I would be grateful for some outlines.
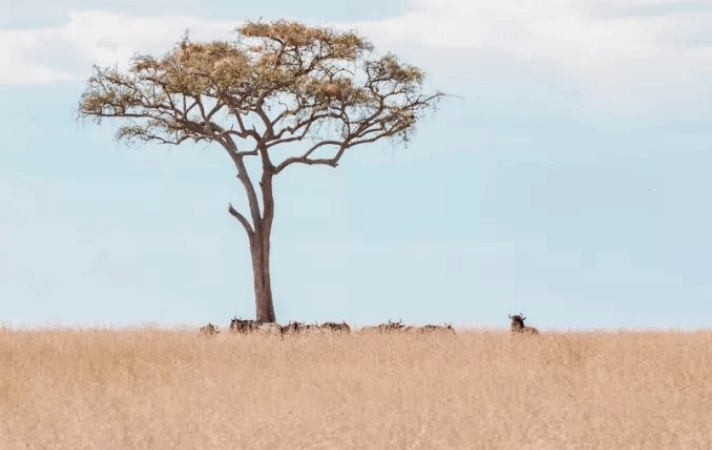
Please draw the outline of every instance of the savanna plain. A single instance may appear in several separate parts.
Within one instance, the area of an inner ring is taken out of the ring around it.
[[[712,449],[712,331],[683,332],[679,331],[545,332],[537,336],[513,335],[502,330],[458,330],[458,334],[371,334],[280,336],[221,334],[203,337],[195,331],[152,329],[51,329],[17,330],[0,327],[0,449],[291,449],[602,449]]]

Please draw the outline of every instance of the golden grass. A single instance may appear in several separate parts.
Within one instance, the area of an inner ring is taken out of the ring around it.
[[[150,330],[55,330],[13,331],[0,329],[0,449],[249,449],[593,449],[712,449],[712,332],[672,332],[544,333],[539,336],[511,336],[506,332],[475,331],[449,335],[372,335],[272,337],[222,334],[208,338],[195,332]]]

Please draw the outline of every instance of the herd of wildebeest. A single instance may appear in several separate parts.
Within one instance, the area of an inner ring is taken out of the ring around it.
[[[304,323],[293,321],[286,325],[282,326],[276,323],[261,323],[254,320],[244,320],[236,317],[231,320],[229,331],[235,333],[250,334],[254,333],[280,335],[278,336],[318,333],[324,333],[347,334],[352,332],[352,328],[345,322],[338,323],[334,322],[316,323]],[[456,334],[451,324],[440,325],[406,326],[400,321],[390,321],[379,325],[362,327],[357,332],[388,333],[447,333]],[[536,328],[524,325],[525,316],[521,313],[516,315],[509,315],[512,333],[523,334],[540,334]],[[209,322],[208,324],[200,328],[200,333],[204,335],[214,335],[220,333],[218,327]]]

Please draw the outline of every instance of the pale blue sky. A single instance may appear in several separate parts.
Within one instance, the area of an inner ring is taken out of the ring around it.
[[[385,51],[390,50],[429,73],[429,85],[463,97],[444,100],[439,111],[425,120],[408,149],[384,143],[349,152],[338,169],[308,167],[286,172],[277,179],[272,273],[277,320],[345,320],[356,325],[401,318],[409,323],[448,322],[462,326],[506,327],[508,313],[524,311],[532,325],[547,329],[642,327],[697,328],[712,324],[712,212],[709,206],[712,130],[712,61],[712,2],[620,0],[568,3],[544,1],[535,9],[523,9],[513,1],[422,0],[335,5],[324,1],[243,3],[216,1],[119,1],[107,3],[81,0],[61,2],[0,0],[0,207],[0,322],[11,324],[119,325],[227,323],[232,316],[254,316],[250,259],[243,230],[227,212],[227,202],[241,204],[243,196],[226,155],[217,146],[127,147],[112,140],[117,123],[79,125],[73,115],[92,63],[123,64],[134,50],[162,52],[178,39],[187,25],[196,38],[226,35],[244,19],[294,18],[313,24],[355,27]]]

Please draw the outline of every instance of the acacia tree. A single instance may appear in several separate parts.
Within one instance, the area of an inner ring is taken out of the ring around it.
[[[233,41],[191,42],[186,34],[165,56],[136,55],[125,72],[113,67],[94,67],[78,106],[79,119],[92,118],[99,124],[106,117],[129,119],[118,131],[115,138],[129,142],[153,142],[178,145],[188,140],[217,143],[227,152],[236,170],[236,176],[244,188],[249,211],[240,212],[229,203],[228,211],[247,232],[252,261],[257,322],[275,322],[270,275],[270,240],[275,211],[273,178],[291,166],[299,164],[337,167],[346,150],[386,138],[407,143],[424,111],[434,107],[444,94],[440,91],[425,93],[423,87],[424,73],[418,68],[401,62],[392,54],[377,56],[371,43],[355,33],[306,26],[297,22],[278,21],[270,23],[248,22],[237,29],[237,38]],[[248,173],[245,161],[254,156],[262,164],[259,185],[255,184]],[[273,148],[281,146],[295,153],[278,160]]]

